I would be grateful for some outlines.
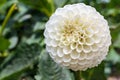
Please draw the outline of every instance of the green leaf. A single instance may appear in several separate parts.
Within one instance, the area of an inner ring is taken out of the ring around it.
[[[19,13],[15,14],[14,19],[15,20],[19,22],[22,22],[26,20],[26,16],[25,12],[26,14],[29,9],[24,5],[20,3],[18,4],[17,5],[18,9],[19,7]],[[27,17],[28,20],[29,16],[29,14]],[[24,17],[25,17],[25,18],[24,19]],[[22,20],[21,21],[21,19],[22,19]]]
[[[7,10],[13,3],[17,3],[19,1],[15,0],[0,0],[0,14],[6,14]]]
[[[117,16],[120,12],[120,10],[119,10],[116,8],[111,8],[113,9],[108,9],[108,12],[105,14],[109,16],[109,15],[113,16]]]
[[[32,8],[39,10],[44,13],[48,16],[50,16],[54,11],[54,7],[53,0],[34,0],[36,1],[32,0],[19,0],[19,1],[24,3],[24,4],[28,5]]]
[[[41,38],[36,38],[36,35],[34,33],[31,37],[26,39],[25,42],[29,44],[38,43],[39,44]]]
[[[16,36],[14,36],[9,39],[10,43],[9,49],[10,49],[14,48],[17,44],[18,40],[18,37]]]
[[[57,8],[60,7],[62,7],[68,4],[71,4],[84,2],[84,0],[54,0],[54,2]]]
[[[113,46],[119,48],[120,48],[120,33],[118,33],[118,38],[114,41]]]
[[[111,33],[112,39],[114,42],[118,37],[118,36],[120,33],[120,24],[118,24],[113,26],[117,26],[115,28],[111,29]]]
[[[4,51],[4,50],[8,49],[8,48],[10,44],[9,40],[6,39],[2,37],[0,37],[0,51]]]
[[[38,67],[38,71],[39,73],[35,76],[36,80],[74,80],[72,79],[73,75],[74,74],[70,73],[70,71],[66,69],[61,67],[52,60],[48,54],[49,53],[45,53],[45,52],[41,55]]]
[[[98,66],[87,70],[83,72],[82,73],[82,77],[86,80],[106,80],[105,74],[104,71],[104,62],[102,62],[102,63],[98,65]]]
[[[19,76],[22,72],[28,68],[31,68],[29,67],[33,66],[34,61],[37,59],[40,53],[40,46],[38,44],[34,44],[28,45],[24,43],[20,45],[15,52],[16,53],[11,54],[13,55],[8,56],[0,67],[0,80],[17,80]]]
[[[54,0],[55,5],[58,7],[62,7],[70,1],[68,0]]]
[[[113,49],[115,48],[111,48],[110,53],[109,51],[109,55],[108,55],[106,60],[108,61],[112,61],[114,63],[120,62],[120,55]]]
[[[36,22],[36,23],[33,30],[34,32],[40,30],[44,30],[45,28],[45,22]]]
[[[6,1],[7,0],[0,0],[0,6],[4,4]]]

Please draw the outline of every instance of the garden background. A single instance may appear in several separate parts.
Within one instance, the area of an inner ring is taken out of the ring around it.
[[[97,67],[90,69],[81,72],[81,76],[83,80],[120,80],[120,0],[0,0],[0,80],[75,80],[74,76],[72,71],[60,66],[53,61],[48,54],[45,49],[45,46],[43,33],[45,28],[45,24],[48,20],[50,16],[58,7],[62,7],[67,4],[81,3],[81,2],[91,6],[95,7],[97,11],[101,13],[107,20],[109,24],[110,29],[112,38],[112,44],[110,47],[110,49],[106,59]]]

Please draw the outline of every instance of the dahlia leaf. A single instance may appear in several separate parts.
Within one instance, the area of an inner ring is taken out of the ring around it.
[[[54,0],[56,6],[59,7],[63,7],[65,4],[69,3],[70,0]]]
[[[117,24],[112,26],[116,26],[112,28],[114,29],[111,28],[111,32],[112,40],[115,41],[117,40],[120,34],[119,30],[120,32],[120,24]]]
[[[54,0],[34,0],[36,1],[32,0],[27,1],[29,0],[19,0],[25,4],[30,6],[31,7],[41,11],[42,12],[48,16],[50,16],[54,10],[53,8],[53,4],[51,2]]]
[[[0,2],[0,6],[4,4],[6,1],[7,0],[1,0]]]
[[[102,62],[99,66],[91,69],[85,70],[87,71],[82,72],[82,77],[86,80],[106,80],[105,74],[104,71],[104,62]]]
[[[35,76],[36,80],[74,80],[72,72],[71,74],[70,71],[62,67],[61,67],[52,60],[48,54],[49,53],[43,53],[40,58],[38,68],[38,74]]]
[[[120,55],[116,52],[114,48],[111,48],[110,51],[109,55],[107,57],[107,61],[110,61],[114,63],[114,64],[120,62]]]
[[[28,68],[33,65],[34,61],[39,57],[37,57],[40,53],[40,49],[39,45],[36,44],[28,45],[24,43],[25,44],[21,44],[20,47],[19,45],[16,51],[5,59],[3,63],[0,67],[0,80],[11,80],[12,77],[12,80],[17,80],[19,76],[22,72]]]
[[[0,37],[0,51],[4,51],[5,50],[9,47],[10,44],[9,40],[6,39],[2,37]]]
[[[40,30],[44,30],[45,28],[45,22],[36,22],[36,23],[33,30],[34,32]]]

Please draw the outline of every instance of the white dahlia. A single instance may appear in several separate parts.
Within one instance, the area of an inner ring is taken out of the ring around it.
[[[79,70],[86,70],[86,69],[94,67],[101,63],[102,60],[105,59],[106,56],[108,52],[109,47],[111,43],[111,38],[108,24],[107,22],[102,15],[99,14],[93,7],[86,5],[82,3],[77,3],[79,4],[67,5],[62,8],[58,8],[55,12],[50,18],[48,22],[46,23],[45,28],[46,26],[44,33],[45,38],[46,48],[50,55],[56,63],[60,64],[60,65],[68,67],[68,68],[76,71]]]

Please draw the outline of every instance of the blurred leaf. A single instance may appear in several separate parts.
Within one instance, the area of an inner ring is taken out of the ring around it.
[[[15,0],[0,0],[0,5],[1,3],[0,8],[0,13],[5,14],[7,10],[13,3],[17,3],[19,1]]]
[[[109,16],[111,15],[112,16],[118,16],[116,15],[120,14],[120,10],[116,8],[111,8],[113,9],[108,9],[107,13],[105,14]]]
[[[120,74],[120,62],[118,62],[118,63],[114,65],[114,70],[113,71],[115,72],[111,73],[117,76]]]
[[[18,4],[17,5],[18,9],[18,13],[16,15],[15,13],[14,20],[18,21],[17,20],[21,19],[22,16],[23,18],[23,16],[29,9],[24,5],[20,3]]]
[[[119,48],[120,48],[120,33],[118,33],[118,38],[114,41],[113,46]]]
[[[115,7],[115,8],[119,6],[120,0],[110,0],[110,3],[108,4],[109,6],[107,7]]]
[[[86,80],[106,80],[105,74],[104,71],[104,62],[102,62],[102,63],[98,65],[98,66],[87,70],[83,72],[82,73],[82,77]]]
[[[36,35],[33,34],[30,38],[26,38],[25,42],[26,40],[26,43],[31,44],[35,43],[39,43],[39,42],[41,38],[36,38]]]
[[[9,39],[10,43],[9,49],[10,49],[14,48],[17,44],[18,40],[18,37],[16,36],[14,36]]]
[[[101,3],[109,3],[111,1],[109,0],[96,0],[96,2],[100,4]]]
[[[57,8],[60,7],[62,7],[70,1],[68,0],[54,0],[54,2]]]
[[[6,39],[2,37],[0,37],[0,51],[4,51],[4,50],[8,49],[8,48],[10,44],[9,40]]]
[[[93,1],[91,0],[69,0],[70,3],[81,3],[82,2],[86,4],[86,2]]]
[[[17,21],[21,22],[25,22],[23,21],[30,19],[32,16],[29,14],[27,14],[23,16]]]
[[[68,4],[80,3],[86,1],[84,0],[54,0],[54,1],[56,8],[62,7]],[[88,1],[90,0],[86,0]]]
[[[34,32],[40,30],[44,30],[45,28],[45,22],[36,22],[36,23],[33,30]]]
[[[4,4],[6,1],[7,0],[0,0],[0,6]]]
[[[45,52],[41,55],[38,67],[38,71],[39,73],[35,76],[36,80],[73,80],[72,78],[73,76],[71,72],[70,74],[70,71],[66,69],[61,67],[52,60],[48,54],[49,53],[45,53]]]
[[[120,32],[120,24],[114,25],[116,27],[112,28],[111,27],[111,31],[112,41],[115,41],[117,39]]]
[[[6,0],[0,0],[0,13],[4,13],[5,12],[1,10],[4,10],[2,9],[4,5],[6,2]]]
[[[39,54],[40,54],[40,46],[36,44],[28,45],[24,43],[20,45],[17,49],[16,51],[15,49],[15,53],[7,57],[3,63],[0,67],[0,80],[17,80],[21,72],[22,72],[26,69],[33,65],[33,62],[37,59]]]
[[[109,55],[108,55],[106,60],[111,61],[114,63],[120,62],[120,55],[113,49],[115,48],[111,48]]]
[[[29,5],[29,6],[38,10],[39,10],[44,13],[48,16],[50,16],[54,11],[54,9],[53,0],[34,0],[36,1],[32,0],[27,1],[29,0],[18,0],[20,1],[27,5]]]

